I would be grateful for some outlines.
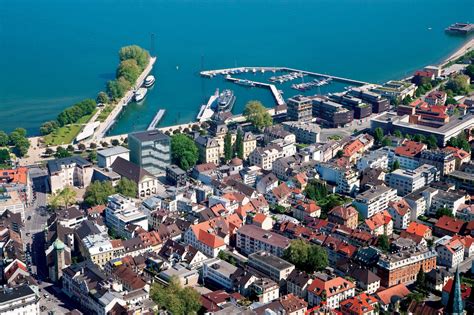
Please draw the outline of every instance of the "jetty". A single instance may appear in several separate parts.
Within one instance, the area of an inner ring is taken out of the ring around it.
[[[207,103],[208,104],[202,105],[196,118],[197,121],[200,122],[206,121],[211,119],[214,113],[214,111],[212,108],[212,106],[216,101],[219,96],[219,91],[220,90],[216,89],[215,93],[210,97]]]
[[[246,80],[236,78],[229,76],[231,75],[226,75],[226,80],[239,84],[254,87],[261,87],[270,89],[278,105],[284,105],[285,103],[284,99],[281,93],[276,87],[275,85],[256,81]]]
[[[166,111],[165,109],[160,109],[154,117],[152,121],[149,125],[147,129],[147,131],[149,131],[157,128],[156,127],[156,126],[160,121],[164,115]]]
[[[211,78],[218,75],[222,75],[226,76],[234,74],[246,73],[250,72],[253,73],[262,72],[262,73],[270,71],[274,73],[281,72],[300,73],[300,75],[306,75],[332,79],[332,80],[344,83],[352,84],[357,85],[364,85],[369,84],[368,82],[337,76],[326,74],[303,70],[296,69],[287,67],[239,67],[237,68],[232,68],[213,70],[201,71],[200,74],[201,76]]]
[[[156,57],[151,57],[147,66],[140,75],[136,81],[134,87],[126,93],[122,99],[117,103],[112,111],[108,116],[105,121],[101,123],[98,127],[95,132],[97,139],[101,139],[105,136],[107,132],[115,123],[123,109],[125,107],[132,101],[134,94],[135,90],[142,86],[145,79],[153,69],[153,66],[156,60]]]

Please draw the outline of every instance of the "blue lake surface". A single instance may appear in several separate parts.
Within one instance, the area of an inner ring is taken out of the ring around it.
[[[474,6],[472,0],[214,0],[184,1],[146,0],[0,0],[0,128],[9,131],[17,127],[24,127],[32,134],[37,134],[41,123],[55,118],[61,110],[84,98],[92,97],[105,88],[106,81],[113,78],[118,61],[117,52],[120,47],[133,43],[151,49],[151,33],[155,34],[155,50],[158,60],[153,72],[158,80],[142,105],[131,103],[111,132],[115,134],[145,129],[159,108],[167,109],[161,126],[192,121],[201,105],[218,88],[232,88],[238,98],[233,112],[240,113],[248,100],[259,99],[267,106],[274,106],[274,100],[268,90],[255,88],[250,89],[216,79],[204,79],[199,76],[199,70],[246,66],[285,66],[342,76],[372,82],[380,82],[408,75],[417,68],[440,61],[463,43],[467,38],[447,36],[443,29],[454,22],[474,21]]]

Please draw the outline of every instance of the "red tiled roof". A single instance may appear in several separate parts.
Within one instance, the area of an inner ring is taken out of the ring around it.
[[[426,236],[425,235],[430,229],[429,227],[423,224],[413,221],[411,221],[406,230],[406,232],[412,234],[422,237]]]
[[[383,304],[387,305],[391,303],[391,298],[395,296],[402,298],[408,295],[410,292],[404,284],[399,284],[378,292],[377,291],[376,295]]]
[[[344,220],[346,220],[354,216],[357,216],[358,214],[357,210],[353,207],[352,206],[346,207],[341,206],[337,206],[330,210],[330,212],[328,213],[341,218]]]
[[[214,249],[225,245],[225,243],[223,239],[215,235],[203,230],[199,230],[199,233],[198,240],[202,243]]]
[[[401,199],[397,201],[393,201],[389,202],[389,207],[395,210],[400,216],[404,216],[409,212],[410,208],[408,204],[405,199]]]
[[[371,217],[365,220],[365,223],[369,228],[372,231],[381,226],[388,224],[392,219],[391,215],[385,210],[386,211],[379,212]]]
[[[464,283],[461,283],[461,295],[463,300],[464,300],[468,299],[471,293],[471,288]],[[449,294],[450,293],[454,282],[453,279],[449,279],[443,288],[442,291]]]
[[[364,144],[359,140],[358,139],[345,146],[344,151],[343,150],[344,154],[343,155],[347,157],[351,157],[353,154],[357,153],[362,149],[364,148]]]
[[[18,167],[20,168],[12,169],[8,169],[0,170],[0,182],[4,181],[4,182],[21,184],[26,185],[28,182],[28,168],[24,167]]]
[[[455,233],[459,233],[465,223],[465,221],[460,219],[453,218],[448,216],[442,216],[437,222],[434,227],[441,229],[449,231]]]
[[[253,218],[253,222],[257,223],[262,224],[267,217],[265,214],[261,213],[257,213]]]
[[[311,292],[317,296],[321,296],[325,292],[328,298],[332,296],[353,288],[355,288],[355,284],[341,277],[337,277],[332,279],[325,281],[319,278],[314,279],[310,286],[308,288],[308,292]]]
[[[365,293],[356,296],[345,300],[340,303],[341,310],[345,311],[344,313],[348,312],[349,314],[358,315],[362,315],[366,314],[375,310],[375,304],[377,303],[377,299],[374,297]]]
[[[402,146],[395,148],[395,153],[398,155],[409,157],[413,157],[421,153],[421,151],[425,150],[427,148],[425,144],[409,140],[407,140],[403,142]]]

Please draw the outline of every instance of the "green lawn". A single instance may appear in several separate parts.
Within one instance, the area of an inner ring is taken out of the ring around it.
[[[83,125],[79,125],[75,124],[73,125],[69,125],[59,128],[52,133],[44,137],[45,144],[50,145],[55,145],[68,144],[72,143],[76,136],[80,133],[82,126]]]
[[[103,122],[104,122],[109,115],[111,113],[115,106],[109,104],[102,110],[97,119],[98,121]]]
[[[97,113],[98,109],[96,109],[89,115],[87,115],[80,118],[77,122],[77,124],[85,124],[89,122],[89,121],[92,117],[94,115]]]

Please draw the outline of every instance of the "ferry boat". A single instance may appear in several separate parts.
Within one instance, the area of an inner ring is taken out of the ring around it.
[[[223,92],[219,94],[219,96],[217,99],[217,112],[230,112],[232,109],[234,105],[236,98],[232,90],[226,89],[227,90],[223,90]]]
[[[144,81],[144,85],[147,89],[148,88],[154,85],[155,81],[155,77],[152,75],[150,75],[146,77]]]
[[[143,100],[144,99],[146,95],[148,90],[145,88],[140,88],[135,92],[134,96],[135,102],[139,102]]]

